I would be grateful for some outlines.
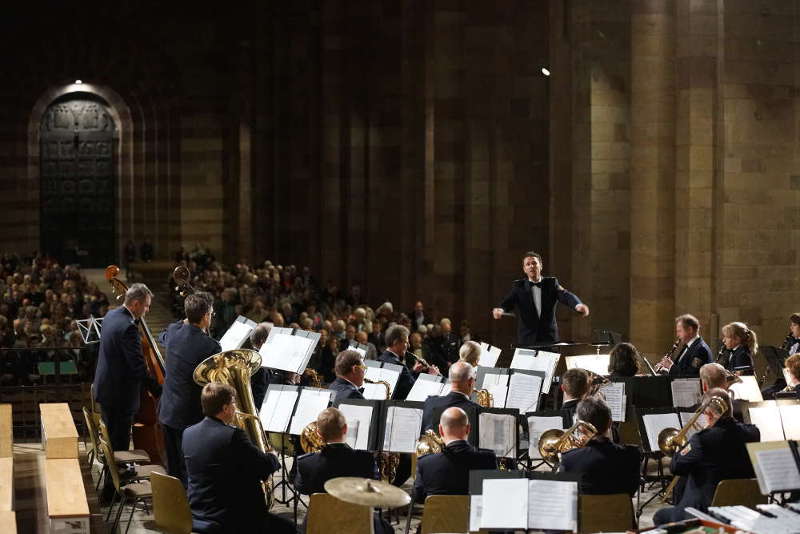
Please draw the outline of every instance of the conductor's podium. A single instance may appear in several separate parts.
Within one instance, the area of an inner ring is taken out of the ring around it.
[[[78,434],[69,407],[65,402],[54,404],[40,404],[42,431],[42,447],[46,454],[45,467],[45,484],[48,514],[51,532],[62,532],[72,534],[88,534],[90,530],[90,514],[81,470],[78,458]]]

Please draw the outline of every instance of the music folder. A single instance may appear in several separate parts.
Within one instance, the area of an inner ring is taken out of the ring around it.
[[[239,315],[227,330],[219,341],[222,351],[240,349],[248,338],[257,325],[257,323],[243,316]]]
[[[501,354],[501,349],[484,342],[480,342],[481,349],[481,353],[479,357],[478,366],[483,367],[495,367]]]
[[[784,400],[769,400],[758,403],[747,403],[744,412],[745,422],[756,425],[759,429],[762,442],[800,439],[800,401],[792,399]]]
[[[746,443],[746,447],[758,481],[760,490],[763,495],[768,495],[779,492],[800,490],[800,458],[797,441],[773,441],[767,442]]]
[[[346,419],[348,427],[346,442],[355,450],[377,451],[381,449],[378,444],[381,425],[381,403],[384,401],[355,399],[347,399],[340,402],[337,406]]]
[[[481,529],[483,482],[485,480],[512,479],[526,478],[524,471],[513,470],[511,471],[487,470],[470,470],[469,475],[470,518],[469,523],[469,528],[470,532],[477,532]]]
[[[517,348],[514,353],[510,368],[534,371],[540,371],[544,372],[544,379],[542,387],[542,393],[549,394],[555,371],[561,356],[559,353],[540,350]]]
[[[409,401],[413,401],[424,402],[430,396],[441,396],[443,391],[447,385],[443,376],[432,375],[423,373],[418,376],[406,398]]]
[[[375,381],[384,381],[390,384],[390,394],[393,394],[400,375],[402,370],[402,366],[386,362],[374,361],[367,360],[365,363],[367,367],[365,378]],[[385,387],[381,384],[372,384],[364,383],[364,397],[368,399],[379,400],[385,400],[386,394]]]
[[[313,352],[320,338],[320,334],[315,332],[309,332],[298,329],[294,331],[289,328],[273,327],[266,341],[259,350],[262,357],[262,366],[275,369],[302,374],[306,368]]]
[[[385,452],[416,453],[416,443],[422,432],[422,417],[424,403],[408,401],[389,401],[381,402],[381,424],[379,430],[379,440],[380,450]]]
[[[626,418],[627,404],[627,397],[625,389],[625,382],[613,381],[601,386],[599,391],[605,399],[612,413],[612,421],[617,422],[624,422]]]
[[[476,379],[476,389],[486,389],[492,394],[494,406],[505,407],[511,370],[506,368],[498,368],[478,367]]]
[[[538,448],[538,443],[542,433],[548,430],[553,429],[563,430],[569,428],[572,424],[568,412],[561,410],[541,410],[539,411],[524,413],[523,424],[523,428],[528,432],[529,453],[529,457],[536,460],[541,459]]]
[[[300,435],[305,427],[310,423],[316,420],[319,414],[330,405],[334,394],[332,390],[310,387],[302,387],[292,415],[288,433],[294,435]]]
[[[734,398],[751,402],[760,402],[764,400],[755,376],[750,375],[748,376],[740,376],[741,382],[729,385],[729,390],[734,393]]]
[[[259,412],[259,417],[261,421],[263,429],[268,432],[286,433],[300,394],[300,386],[285,385],[279,384],[270,384],[268,388]]]
[[[608,367],[610,359],[610,354],[590,354],[588,355],[581,355],[565,356],[566,367],[568,370],[574,368],[579,368],[590,371],[600,376],[606,376],[609,374]]]
[[[625,389],[628,403],[639,408],[659,408],[673,406],[671,387],[670,383],[672,379],[668,376],[636,376],[632,377],[623,377],[615,378],[611,381],[625,383]]]
[[[512,369],[510,373],[506,399],[505,403],[503,407],[508,408],[516,409],[521,413],[537,410],[543,384],[546,375],[544,371],[537,371],[516,369]],[[495,403],[494,406],[501,407],[499,403]]]
[[[368,346],[359,343],[351,340],[348,347],[348,350],[353,350],[357,352],[361,355],[363,361],[367,359]]]
[[[679,417],[674,408],[651,408],[637,409],[637,413],[642,441],[642,447],[645,452],[658,452],[660,449],[658,443],[658,436],[663,429],[670,428],[681,429],[681,423]]]
[[[519,427],[518,422],[519,410],[503,408],[480,408],[478,415],[478,423],[477,427],[478,439],[478,447],[493,450],[498,458],[509,458],[516,459],[518,455],[519,437]]]

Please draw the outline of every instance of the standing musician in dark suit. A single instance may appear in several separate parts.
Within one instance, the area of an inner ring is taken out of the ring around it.
[[[727,406],[727,412],[719,418],[712,410],[705,410],[709,426],[693,435],[689,440],[686,446],[673,456],[671,470],[673,474],[687,477],[685,489],[677,505],[658,510],[652,519],[656,525],[686,519],[690,517],[685,511],[685,507],[692,507],[705,512],[712,500],[717,484],[724,479],[752,478],[755,474],[746,448],[746,443],[760,441],[760,432],[756,426],[736,422],[730,415],[731,411],[730,397],[724,389],[716,388],[708,391],[703,397],[704,401],[713,396],[722,397]]]
[[[640,458],[638,448],[631,446],[623,446],[612,443],[609,437],[612,421],[610,408],[601,398],[591,396],[577,403],[577,419],[593,424],[599,433],[588,441],[585,446],[568,451],[562,455],[559,473],[577,473],[580,477],[579,485],[581,494],[608,494],[627,493],[632,496],[636,491],[640,483],[639,467]]]
[[[268,512],[260,483],[281,467],[279,461],[273,453],[264,453],[253,444],[243,430],[230,425],[236,415],[236,401],[234,389],[226,384],[212,382],[203,387],[201,398],[202,409],[205,417],[202,421],[186,429],[183,436],[183,448],[188,476],[188,497],[192,515],[192,531],[202,534],[218,534],[240,532],[263,534],[295,534],[296,530],[293,523]]]
[[[423,410],[422,427],[423,432],[431,429],[436,431],[439,422],[434,420],[434,412],[440,409],[456,406],[465,410],[471,409],[478,410],[480,406],[469,399],[474,389],[475,379],[475,368],[465,361],[459,361],[450,366],[449,377],[451,385],[451,391],[445,396],[430,396],[425,401]]]
[[[177,478],[186,486],[187,480],[181,442],[183,431],[188,427],[197,423],[203,419],[200,397],[202,388],[194,383],[193,374],[196,367],[209,356],[221,352],[220,344],[207,334],[213,314],[213,297],[205,291],[187,295],[184,301],[184,308],[186,319],[171,324],[161,334],[158,341],[167,348],[165,380],[159,406],[159,420],[163,426],[168,474]]]
[[[419,457],[417,464],[417,473],[414,485],[414,495],[416,502],[423,503],[428,495],[468,495],[470,470],[497,469],[497,458],[492,450],[474,448],[466,441],[470,431],[470,425],[467,415],[461,408],[451,407],[443,412],[439,425],[439,434],[446,445],[441,452]]]
[[[330,407],[320,412],[316,420],[318,431],[325,444],[320,451],[301,455],[297,460],[297,468],[294,481],[295,487],[301,494],[326,493],[324,486],[328,480],[339,477],[359,477],[378,480],[380,477],[373,453],[353,450],[345,441],[347,430],[346,419],[338,409]],[[374,518],[375,534],[394,534],[392,527],[376,512]],[[340,355],[345,353],[355,351],[343,351]]]
[[[342,400],[353,399],[364,399],[363,390],[364,377],[366,369],[364,365],[360,354],[354,350],[341,351],[337,356],[335,366],[336,378],[327,388],[335,392],[333,403],[337,406]]]
[[[561,389],[563,393],[563,398],[561,410],[568,412],[570,423],[574,420],[578,404],[589,392],[591,387],[589,375],[584,369],[574,368],[566,371],[561,378]]]
[[[523,256],[523,268],[526,278],[514,281],[510,292],[492,312],[494,319],[500,319],[504,313],[510,312],[516,309],[518,321],[518,334],[517,345],[522,346],[529,346],[554,343],[559,341],[556,319],[556,306],[558,301],[586,317],[590,312],[589,307],[581,302],[577,296],[563,288],[555,277],[542,277],[542,258],[538,253],[530,251]]]
[[[677,357],[673,358],[666,356],[658,363],[657,369],[666,372],[671,376],[677,378],[695,378],[699,376],[699,371],[702,366],[713,361],[710,349],[700,335],[700,324],[696,317],[688,313],[675,318],[675,324],[677,340],[676,344],[684,346],[678,353]]]
[[[754,331],[750,330],[746,324],[741,322],[732,322],[722,327],[723,343],[725,348],[720,359],[719,363],[729,371],[739,375],[752,375],[754,371],[753,358],[758,349],[757,337]]]
[[[438,376],[439,372],[436,366],[431,366],[426,369],[422,363],[418,362],[413,366],[413,372],[406,367],[405,363],[405,354],[409,345],[409,331],[405,326],[399,325],[393,325],[386,330],[385,339],[387,349],[379,356],[378,361],[395,364],[402,366],[401,373],[393,391],[391,397],[396,400],[404,400],[410,391],[416,378],[420,373],[425,372]]]
[[[131,427],[135,414],[139,411],[141,387],[143,385],[160,394],[159,387],[148,373],[142,352],[137,321],[148,312],[153,294],[144,284],[134,283],[126,292],[123,305],[107,313],[103,319],[99,353],[94,382],[94,390],[95,400],[101,404],[101,413],[110,435],[111,445],[114,450],[129,450]]]

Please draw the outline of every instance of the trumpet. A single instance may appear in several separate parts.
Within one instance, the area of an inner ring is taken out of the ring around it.
[[[538,442],[538,450],[542,459],[552,464],[558,461],[562,453],[585,446],[587,442],[598,434],[596,427],[587,421],[577,420],[574,425],[567,430],[553,429],[548,430],[542,433]]]
[[[363,378],[365,383],[376,384],[381,384],[385,387],[386,391],[386,400],[389,400],[391,397],[391,387],[389,383],[387,381],[383,380],[379,380],[375,381],[367,378]]]
[[[660,373],[663,371],[669,372],[669,368],[665,366],[666,360],[670,360],[674,364],[673,357],[679,345],[681,340],[677,338],[674,343],[670,350],[664,355],[660,361],[656,364],[655,369],[656,373]]]

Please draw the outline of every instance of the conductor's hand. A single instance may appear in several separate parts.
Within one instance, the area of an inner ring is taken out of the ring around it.
[[[493,308],[492,310],[492,314],[494,319],[500,319],[503,315],[504,311],[503,308]]]
[[[576,311],[580,313],[585,317],[589,316],[590,312],[589,307],[582,303],[575,306],[575,311]]]

